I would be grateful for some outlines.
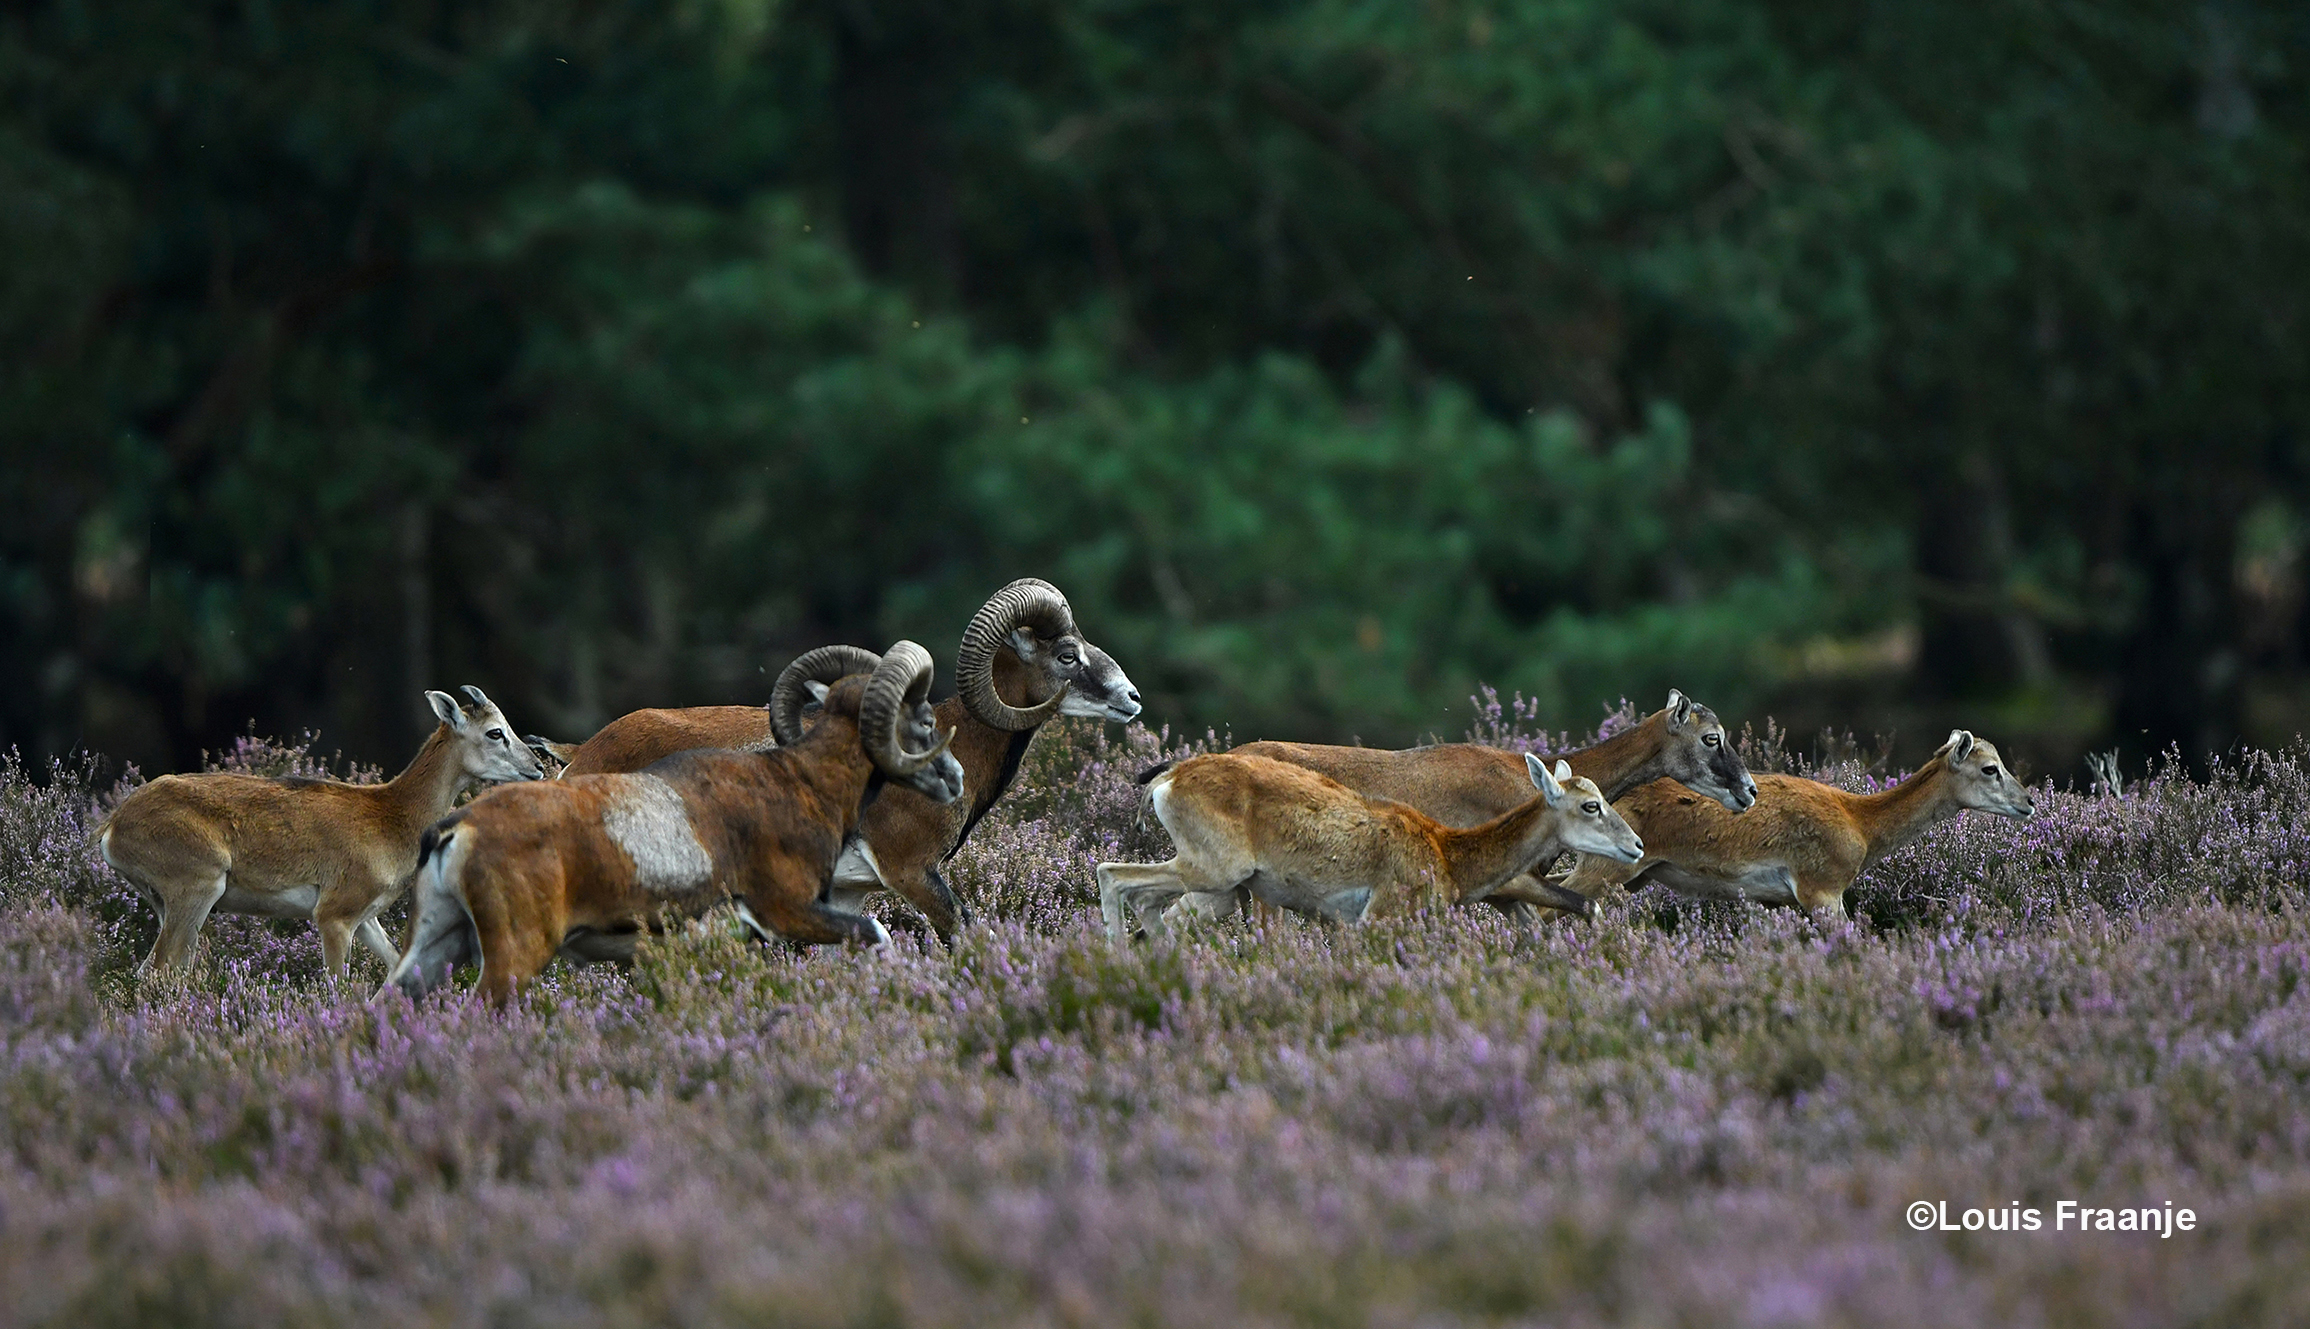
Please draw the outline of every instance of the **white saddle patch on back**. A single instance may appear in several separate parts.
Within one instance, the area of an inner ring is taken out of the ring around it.
[[[634,862],[638,889],[664,894],[696,890],[709,884],[715,868],[712,859],[699,841],[681,796],[662,778],[647,774],[628,775],[608,803],[603,820],[604,830]]]

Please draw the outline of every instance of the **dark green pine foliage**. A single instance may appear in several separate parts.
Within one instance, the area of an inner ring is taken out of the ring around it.
[[[701,0],[673,5],[27,3],[0,18],[0,739],[34,754],[86,745],[171,768],[257,719],[391,762],[423,720],[418,688],[481,682],[527,727],[574,737],[631,705],[754,699],[798,648],[915,635],[943,657],[987,589],[1027,572],[1057,580],[1150,696],[1150,718],[1261,735],[1401,740],[1460,730],[1479,682],[1526,693],[1560,725],[1681,685],[1729,713],[1881,702],[1925,731],[1947,711],[2026,753],[2112,740],[2214,752],[2304,691],[2305,167],[2310,18],[2283,4],[1382,3]]]

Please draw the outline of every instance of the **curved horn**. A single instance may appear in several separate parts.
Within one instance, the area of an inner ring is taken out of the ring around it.
[[[1025,627],[1044,637],[1079,635],[1066,599],[1054,586],[1038,579],[1022,578],[997,591],[976,614],[964,634],[957,658],[958,694],[973,717],[994,728],[1014,732],[1036,728],[1055,716],[1064,694],[1065,686],[1043,703],[1024,709],[1010,707],[997,695],[992,678],[994,655],[1014,630]]]
[[[813,649],[799,656],[782,671],[774,684],[769,705],[773,736],[780,746],[789,746],[803,737],[801,714],[808,697],[803,685],[810,682],[830,684],[851,674],[875,672],[882,658],[871,651],[851,646],[835,645]]]
[[[932,658],[922,646],[903,639],[886,651],[869,684],[861,705],[859,723],[861,738],[869,756],[890,778],[904,778],[916,774],[939,758],[951,741],[951,731],[924,753],[905,752],[899,730],[914,706],[926,699],[934,673]]]

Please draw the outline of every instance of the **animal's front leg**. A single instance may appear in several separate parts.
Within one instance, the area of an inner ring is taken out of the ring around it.
[[[1795,894],[1798,904],[1817,921],[1826,926],[1841,926],[1850,921],[1844,899],[1847,883],[1800,879],[1796,883]]]
[[[1484,903],[1499,908],[1512,919],[1527,926],[1538,925],[1545,911],[1561,911],[1585,918],[1594,915],[1594,904],[1589,898],[1560,883],[1548,881],[1529,873],[1518,876],[1483,898]]]
[[[863,913],[867,899],[874,893],[887,888],[883,866],[870,847],[862,840],[855,837],[845,843],[832,866],[829,880],[822,884],[819,898],[839,909],[855,913]]]
[[[894,861],[876,859],[875,866],[883,883],[922,915],[943,942],[951,945],[954,935],[967,917],[959,902],[931,864],[914,858]]]
[[[350,920],[338,918],[318,918],[316,922],[320,936],[325,972],[332,979],[341,978],[345,973],[354,926]]]
[[[975,921],[973,912],[970,907],[951,886],[936,867],[926,869],[926,875],[931,885],[950,905],[959,927],[967,927]]]
[[[802,945],[853,943],[874,948],[886,947],[890,935],[874,918],[836,908],[829,902],[834,885],[831,873],[821,875],[814,884],[802,871],[790,865],[740,895],[740,917],[758,934],[771,933]]]

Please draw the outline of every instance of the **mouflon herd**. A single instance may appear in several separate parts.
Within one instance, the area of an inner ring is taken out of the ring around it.
[[[223,772],[162,776],[129,793],[99,828],[100,853],[160,914],[148,969],[183,969],[212,911],[313,919],[333,976],[356,938],[389,966],[384,992],[423,996],[472,963],[485,996],[503,1003],[553,960],[628,962],[641,936],[727,903],[760,939],[886,947],[889,933],[861,907],[876,892],[896,893],[949,943],[971,915],[939,870],[1014,781],[1036,730],[1059,715],[1127,722],[1141,714],[1140,694],[1116,660],[1085,638],[1058,588],[1030,577],[1000,588],[970,620],[956,654],[957,695],[933,706],[930,652],[903,639],[882,653],[836,645],[805,652],[778,676],[767,705],[637,710],[576,745],[520,736],[480,688],[424,694],[440,723],[402,773],[380,785]],[[1785,774],[1750,775],[1714,711],[1673,689],[1664,707],[1591,747],[1548,761],[1476,743],[1441,743],[1398,751],[1265,740],[1157,765],[1139,778],[1175,853],[1163,863],[1098,863],[1095,876],[1104,929],[1118,944],[1240,909],[1276,908],[1339,924],[1478,903],[1528,918],[1547,910],[1587,917],[1606,892],[1652,882],[1686,895],[1792,905],[1834,920],[1860,871],[1936,823],[1968,809],[2026,818],[2034,801],[1991,744],[1959,729],[1907,779],[1868,795]],[[415,907],[399,949],[377,920],[411,890]]]

